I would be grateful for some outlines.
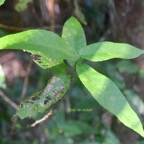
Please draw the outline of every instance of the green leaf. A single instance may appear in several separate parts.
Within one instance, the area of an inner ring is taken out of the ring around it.
[[[144,78],[144,70],[142,69],[140,69],[139,72],[139,76],[142,78]]]
[[[82,134],[82,132],[80,128],[76,125],[74,125],[76,124],[70,121],[63,123],[62,124],[58,126],[59,130],[61,130],[63,133],[65,137],[69,137],[78,135]]]
[[[62,98],[62,97],[66,92],[68,89],[70,85],[70,77],[65,75],[66,74],[55,76],[52,77],[45,88],[45,89],[39,92],[34,93],[33,95],[29,97],[25,100],[22,102],[21,106],[22,107],[18,110],[17,115],[22,119],[26,117],[31,117],[35,115],[39,112],[43,112],[47,109],[52,105]]]
[[[19,12],[20,12],[26,9],[29,3],[32,3],[32,0],[24,0],[26,1],[21,0],[23,1],[18,1],[16,5],[15,6],[15,10]]]
[[[87,23],[85,19],[85,17],[83,13],[81,11],[78,3],[80,3],[76,0],[74,2],[74,6],[75,10],[74,8],[74,13],[79,20],[84,24],[86,25]]]
[[[76,69],[79,77],[81,81],[89,91],[92,95],[101,105],[112,113],[124,124],[128,127],[132,129],[144,137],[144,133],[143,128],[141,122],[138,117],[129,104],[126,99],[115,84],[108,78],[105,76],[99,73],[89,66],[85,64],[80,65],[82,66],[77,65]]]
[[[142,99],[141,99],[139,95],[136,94],[134,90],[130,89],[126,89],[125,88],[124,93],[128,101],[137,113],[141,115],[144,115],[144,103]]]
[[[0,0],[0,7],[3,3],[4,5],[5,0]]]
[[[135,63],[130,61],[131,60],[123,60],[119,61],[116,65],[116,66],[118,69],[120,73],[126,72],[131,74],[136,73],[137,73],[139,69],[138,68],[138,67]]]
[[[87,22],[84,15],[80,9],[76,8],[74,12],[76,16],[80,21],[82,23],[85,25],[87,25]]]
[[[107,131],[106,136],[106,138],[105,138],[103,143],[101,144],[120,144],[119,140],[118,139],[111,131]]]
[[[76,50],[77,52],[78,53],[81,48],[85,46],[86,46],[86,40],[85,36],[84,31],[81,25],[77,20],[76,18],[72,17],[70,19],[65,22],[67,23],[65,23],[63,28],[62,37],[65,41],[69,48]]]
[[[95,61],[93,62],[108,60],[114,58],[115,58],[132,59],[137,57],[144,53],[144,51],[136,48],[137,47],[132,46],[128,44],[121,43],[107,42],[97,42],[99,43],[92,44],[82,48],[80,51],[80,54],[82,58],[92,61]]]
[[[8,35],[1,38],[0,39],[0,50],[5,49],[16,49],[23,50],[29,52],[33,54],[35,58],[34,59],[37,64],[43,68],[48,68],[56,65],[60,63],[65,59],[75,60],[74,53],[71,49],[68,49],[63,39],[54,33],[49,31],[43,30],[30,30],[26,31],[15,34]]]

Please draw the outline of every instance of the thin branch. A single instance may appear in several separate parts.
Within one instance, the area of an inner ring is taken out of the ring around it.
[[[54,32],[55,30],[55,13],[54,8],[55,10],[54,6],[55,8],[55,0],[46,0],[47,6],[49,12],[50,20],[50,30]]]
[[[18,27],[6,25],[4,24],[0,24],[0,28],[7,29],[8,30],[21,31],[27,30],[27,28]]]
[[[49,118],[50,115],[52,115],[52,110],[46,114],[42,119],[35,121],[32,125],[31,123],[30,127],[34,127],[38,124],[44,121]]]
[[[20,97],[20,101],[24,99],[22,98],[24,98],[27,91],[29,78],[30,73],[33,62],[33,61],[34,60],[30,59],[27,69],[25,79],[24,80],[23,89]]]
[[[3,24],[0,24],[0,28],[9,30],[18,31],[23,31],[31,29],[44,29],[48,30],[49,29],[50,31],[51,27],[52,26],[48,26],[36,27],[25,27],[27,28],[19,27],[11,26]],[[62,28],[62,26],[60,25],[55,25],[52,27],[57,28]]]
[[[0,96],[8,103],[17,110],[19,109],[18,105],[16,104],[10,99],[0,90]]]

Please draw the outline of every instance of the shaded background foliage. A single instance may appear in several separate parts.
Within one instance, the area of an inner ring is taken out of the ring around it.
[[[41,118],[44,114],[39,115],[32,119],[18,120],[20,119],[11,119],[15,113],[18,106],[23,99],[32,93],[42,88],[46,85],[47,81],[52,75],[51,71],[41,69],[33,63],[29,54],[18,51],[8,51],[0,51],[0,62],[2,69],[0,66],[0,106],[0,143],[32,143],[69,144],[77,143],[80,144],[137,144],[144,143],[138,135],[124,126],[108,112],[99,106],[99,104],[95,102],[88,92],[84,89],[79,81],[74,80],[71,87],[63,99],[52,107],[53,111],[53,115],[46,121],[33,128],[29,127],[34,121]],[[29,29],[37,28],[46,29],[61,34],[62,27],[65,21],[72,15],[76,16],[82,23],[85,31],[88,43],[100,41],[106,41],[127,42],[144,50],[143,40],[144,42],[144,21],[143,17],[144,11],[144,1],[140,0],[88,0],[24,0],[12,0],[10,1],[6,0],[5,4],[0,7],[0,36],[1,36]],[[122,90],[133,107],[139,115],[142,121],[144,120],[144,106],[143,102],[144,96],[144,91],[143,86],[144,82],[143,55],[141,57],[133,61],[115,59],[107,62],[103,62],[95,64],[90,62],[89,64],[111,78],[118,86]],[[68,108],[77,109],[92,109],[92,112],[69,112]],[[11,106],[12,102],[5,99],[6,98],[10,98],[17,106]]]

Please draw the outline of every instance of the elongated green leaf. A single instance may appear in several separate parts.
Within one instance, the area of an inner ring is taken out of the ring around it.
[[[118,117],[119,120],[128,127],[132,129],[144,137],[144,133],[142,125],[138,117],[131,107],[130,106],[126,99],[115,84],[108,78],[105,76],[99,73],[89,66],[85,64],[80,65],[82,66],[77,65],[76,69],[79,77],[82,82],[85,86],[90,92],[95,99],[105,108]]]
[[[121,43],[105,42],[97,42],[99,43],[92,44],[82,48],[80,51],[80,54],[82,58],[92,61],[96,62],[97,61],[101,61],[108,60],[114,58],[115,58],[132,59],[137,57],[144,53],[144,51],[136,48],[135,47],[128,44]]]
[[[5,0],[0,0],[0,7],[3,3],[4,5]]]
[[[21,106],[22,107],[18,110],[17,115],[22,119],[26,117],[30,117],[35,115],[39,112],[42,112],[49,108],[52,105],[62,98],[62,97],[68,89],[70,84],[70,77],[63,74],[64,75],[60,74],[62,75],[52,77],[51,79],[44,90],[35,93],[22,102]]]
[[[44,68],[48,68],[52,66],[56,65],[60,63],[65,59],[70,59],[75,60],[74,53],[71,49],[68,49],[65,43],[62,38],[52,32],[44,30],[29,30],[27,31],[26,31],[15,34],[8,35],[1,38],[0,39],[0,50],[5,49],[17,49],[26,51],[31,53],[37,57],[35,60],[37,64]]]
[[[82,47],[86,46],[86,41],[84,31],[81,25],[77,20],[76,18],[72,17],[70,19],[65,22],[67,23],[65,23],[63,28],[62,37],[65,41],[67,45],[71,48],[76,50],[78,52]]]

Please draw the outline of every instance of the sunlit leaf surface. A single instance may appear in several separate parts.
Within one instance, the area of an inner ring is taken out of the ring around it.
[[[129,104],[126,99],[123,95],[118,88],[110,79],[96,71],[92,68],[89,66],[85,64],[81,64],[83,65],[77,65],[76,69],[79,77],[81,81],[89,91],[92,95],[101,105],[112,113],[124,124],[128,127],[132,129],[144,137],[144,133],[143,128],[141,122],[138,117]]]
[[[93,62],[108,60],[114,58],[115,58],[132,59],[137,57],[141,55],[142,54],[144,54],[144,51],[128,44],[122,43],[106,42],[97,42],[99,43],[95,43],[82,48],[80,51],[80,54],[82,58],[92,61],[95,61]]]
[[[65,41],[69,48],[75,49],[78,52],[82,47],[86,46],[86,40],[85,36],[84,31],[81,25],[77,20],[76,18],[72,17],[64,24],[62,35],[62,37]]]
[[[0,7],[3,3],[4,5],[5,0],[0,0]]]
[[[56,65],[59,64],[65,59],[75,60],[75,58],[73,50],[68,48],[62,38],[60,37],[56,34],[52,32],[44,30],[29,30],[15,34],[8,35],[0,38],[0,50],[7,49],[16,49],[25,51],[29,52],[33,55],[38,57],[35,61],[37,64],[43,68],[48,68]]]

